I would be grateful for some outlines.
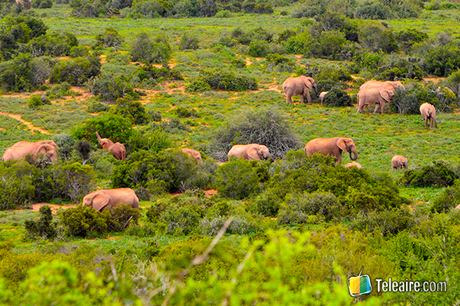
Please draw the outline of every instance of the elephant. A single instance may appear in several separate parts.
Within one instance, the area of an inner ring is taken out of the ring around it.
[[[229,160],[231,156],[235,156],[238,158],[242,158],[246,160],[273,160],[272,154],[270,153],[268,148],[264,145],[254,144],[250,144],[246,145],[234,145],[228,153]]]
[[[363,113],[364,107],[368,106],[369,107],[374,104],[375,104],[374,114],[376,114],[380,105],[382,115],[384,113],[385,103],[390,103],[393,99],[397,89],[398,88],[405,90],[405,88],[400,81],[388,81],[384,82],[380,81],[371,80],[361,85],[358,95],[358,113]]]
[[[313,78],[302,75],[298,77],[291,77],[287,78],[283,84],[283,89],[285,96],[286,94],[286,99],[287,103],[292,103],[291,97],[294,95],[301,95],[301,103],[305,103],[304,96],[306,96],[309,105],[311,105],[311,99],[309,90],[314,89],[316,95],[318,96],[318,91],[316,82]]]
[[[358,167],[356,168],[361,169],[362,167],[359,163],[355,162],[350,162],[352,163],[349,163],[343,166],[348,168],[351,167]]]
[[[358,159],[358,155],[357,150],[353,141],[351,138],[339,137],[333,138],[317,138],[309,141],[306,145],[304,149],[307,155],[312,155],[317,153],[321,153],[322,155],[326,155],[335,156],[337,164],[341,164],[342,158],[342,151],[349,152],[350,158],[353,162]],[[353,157],[351,156],[353,152]]]
[[[114,143],[110,140],[107,138],[101,138],[98,132],[96,130],[96,135],[100,144],[102,147],[104,149],[111,152],[115,158],[115,159],[124,161],[126,157],[126,150],[123,144],[122,144],[118,142]]]
[[[129,188],[118,188],[120,189],[100,190],[90,193],[83,198],[82,206],[89,206],[98,211],[102,211],[107,208],[113,208],[122,203],[125,204],[129,204],[133,208],[139,209],[139,200],[135,193],[133,189]]]
[[[392,159],[391,163],[393,169],[408,169],[408,162],[406,158],[400,155],[395,155]]]
[[[320,104],[323,105],[325,98],[326,94],[327,96],[328,91],[324,91],[326,92],[322,92],[319,94]]]
[[[201,162],[202,160],[202,158],[200,152],[192,149],[184,148],[183,147],[182,152],[183,152],[187,154],[190,158],[192,158],[198,162]]]
[[[43,141],[33,142],[21,141],[16,143],[12,146],[6,149],[2,157],[2,161],[17,160],[26,157],[27,155],[31,155],[34,162],[39,155],[44,155],[48,157],[51,162],[57,162],[57,154],[56,149],[60,148],[56,144],[53,140],[45,140]]]
[[[428,103],[423,103],[420,107],[420,112],[422,116],[425,121],[425,127],[429,126],[428,125],[428,119],[430,122],[430,129],[433,128],[433,122],[435,126],[437,128],[436,114],[436,110],[434,106]]]

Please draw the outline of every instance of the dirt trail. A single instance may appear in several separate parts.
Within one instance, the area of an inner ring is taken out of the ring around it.
[[[21,115],[8,113],[0,111],[0,114],[8,116],[17,120],[24,124],[32,131],[38,131],[44,134],[51,134],[50,132],[41,128],[37,127],[36,127],[31,123],[22,119]]]
[[[32,211],[34,211],[38,212],[41,206],[47,205],[50,206],[52,213],[52,214],[56,214],[59,209],[63,209],[74,208],[78,205],[74,204],[58,205],[56,205],[56,204],[44,203],[38,203],[30,205],[32,207]],[[17,210],[13,210],[16,211],[24,211],[24,209],[19,209]]]

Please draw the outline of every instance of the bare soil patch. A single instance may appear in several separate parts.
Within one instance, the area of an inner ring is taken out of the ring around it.
[[[37,127],[36,127],[31,123],[23,119],[22,119],[21,115],[17,114],[13,114],[4,112],[0,112],[0,114],[8,116],[19,121],[24,124],[32,131],[38,131],[41,133],[46,134],[50,134],[50,132],[41,128]]]

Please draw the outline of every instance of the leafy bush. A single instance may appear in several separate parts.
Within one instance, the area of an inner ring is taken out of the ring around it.
[[[115,28],[111,27],[105,29],[104,33],[96,35],[96,40],[95,47],[104,47],[102,48],[112,47],[116,50],[119,48],[124,41],[123,37],[121,36]]]
[[[105,73],[100,75],[93,78],[87,82],[88,87],[89,87],[91,92],[95,95],[100,96],[101,100],[109,102],[114,102],[119,99],[124,97],[127,95],[136,96],[138,95],[129,84],[125,81],[123,77],[113,77],[112,75]]]
[[[35,166],[31,165],[23,160],[12,161],[0,164],[0,210],[9,209],[14,209],[16,206],[30,203],[34,197],[35,189],[35,185],[33,181],[33,178],[38,170]]]
[[[133,101],[133,99],[129,96],[125,96],[121,99],[118,99],[115,106],[110,109],[110,113],[121,116],[130,121],[134,124],[143,124],[148,123],[149,119],[148,115],[144,106],[141,102],[137,101]]]
[[[258,89],[258,85],[254,78],[249,77],[241,75],[240,76],[236,75],[232,72],[218,69],[214,68],[215,69],[205,69],[201,71],[199,77],[191,82],[187,87],[187,91],[201,91],[203,87],[209,87],[215,90],[237,91],[256,90]],[[203,84],[209,84],[207,86]]]
[[[170,46],[165,37],[158,36],[153,39],[149,37],[146,33],[141,33],[137,35],[133,43],[129,54],[132,60],[133,61],[137,61],[145,63],[166,63],[170,59],[171,55],[171,50]]]
[[[92,101],[87,107],[87,111],[90,113],[94,113],[105,112],[109,110],[110,108],[110,106],[104,103],[96,101]]]
[[[359,40],[361,45],[365,48],[369,49],[374,52],[378,52],[381,51],[386,53],[390,53],[398,50],[398,45],[393,31],[381,25],[368,24],[361,27],[359,34]]]
[[[108,63],[119,65],[125,65],[129,64],[129,55],[119,52],[111,52],[107,54],[106,59]]]
[[[370,233],[377,233],[385,237],[395,236],[401,232],[411,228],[414,226],[414,218],[407,209],[394,208],[396,209],[386,210],[379,212],[370,212],[366,214],[361,213],[354,217],[349,227],[354,230],[366,231]]]
[[[179,48],[181,50],[185,50],[189,49],[194,50],[198,49],[199,46],[198,45],[199,42],[197,38],[193,36],[191,36],[186,32],[184,32],[181,37],[180,39]]]
[[[403,176],[400,180],[401,184],[406,186],[417,187],[441,187],[452,186],[456,178],[454,171],[444,162],[433,162],[433,164],[425,166],[418,170],[411,170],[405,171]]]
[[[110,221],[110,215],[108,210],[101,212],[97,211],[91,207],[79,205],[75,208],[69,208],[63,211],[60,216],[61,216],[63,225],[66,232],[69,236],[79,237],[83,238],[88,237],[100,236],[106,234],[108,230],[108,225]]]
[[[400,88],[398,88],[394,97],[391,104],[391,110],[395,112],[406,114],[420,114],[420,105],[424,103],[429,103],[433,105],[439,110],[441,107],[441,111],[446,112],[451,111],[451,105],[441,105],[439,102],[435,91],[424,87],[420,83],[411,82],[405,86],[406,90],[404,91]]]
[[[34,76],[34,71],[32,62],[32,58],[30,55],[20,54],[15,59],[1,63],[0,64],[0,85],[3,90],[16,92],[31,91],[35,89],[38,84],[37,80]],[[43,82],[46,80],[42,80]]]
[[[121,204],[109,210],[110,216],[108,224],[108,230],[118,232],[124,231],[130,224],[137,224],[138,220],[140,216],[140,212],[138,208],[133,208],[128,204]]]
[[[324,100],[324,104],[327,105],[334,107],[349,106],[353,106],[353,104],[350,96],[344,91],[336,87],[334,87],[327,93]]]
[[[80,86],[84,84],[87,80],[100,74],[101,69],[101,65],[99,57],[95,56],[85,57],[87,58],[79,57],[74,59],[66,60],[62,60],[54,66],[53,70],[51,75],[50,82],[54,83],[67,82],[73,85]]]
[[[106,5],[105,1],[99,0],[80,0],[82,1],[74,0],[70,0],[70,6],[72,9],[71,14],[76,17],[106,17],[108,13],[108,9]]]
[[[294,194],[286,197],[284,204],[281,206],[278,217],[278,222],[281,224],[304,223],[309,223],[310,219],[316,221],[316,219],[310,217],[313,215],[318,215],[327,221],[338,218],[340,215],[342,210],[342,206],[335,196],[329,192],[317,192],[310,194],[306,193]]]
[[[32,8],[44,9],[48,8],[52,8],[53,3],[52,0],[37,0],[32,2]]]
[[[54,57],[63,56],[68,56],[72,47],[78,46],[78,41],[75,35],[68,32],[62,33],[52,33],[40,36],[35,38],[29,42],[26,46],[26,50],[35,57],[44,56],[50,56]]]
[[[66,82],[62,82],[64,83],[58,84],[48,89],[45,94],[48,98],[53,99],[61,99],[67,96],[73,95],[74,93],[71,88],[72,88],[70,84]]]
[[[36,94],[37,95],[33,95],[28,101],[27,106],[30,108],[34,109],[40,107],[38,106],[46,105],[44,104],[50,105],[51,103],[48,97],[44,95]]]
[[[53,218],[51,208],[47,205],[42,205],[39,210],[40,217],[37,221],[25,220],[25,228],[27,232],[27,237],[33,239],[39,237],[46,238],[52,240],[56,235],[56,231],[55,224],[51,223]]]
[[[457,45],[451,43],[447,43],[449,44],[439,46],[434,48],[429,49],[425,57],[428,67],[428,73],[434,74],[436,76],[445,77],[457,70],[460,65],[460,50]]]
[[[278,111],[274,109],[259,109],[257,110],[250,110],[244,111],[234,117],[230,117],[226,123],[220,128],[215,131],[214,138],[209,147],[213,156],[218,159],[225,160],[228,152],[234,144],[244,144],[257,143],[267,146],[275,159],[283,158],[289,150],[297,150],[301,145],[297,135],[295,135],[284,116]]]
[[[267,54],[269,50],[269,45],[267,41],[263,41],[255,40],[250,42],[248,52],[250,56],[257,57],[265,57]]]
[[[127,121],[121,116],[113,114],[109,114],[101,116],[93,117],[77,126],[75,128],[71,133],[76,139],[84,139],[94,144],[98,143],[95,133],[97,131],[100,133],[104,133],[104,136],[114,142],[119,142],[124,143],[128,140],[131,135],[133,130],[131,122]]]
[[[223,196],[239,200],[247,197],[254,193],[260,192],[260,179],[258,173],[258,164],[256,161],[252,162],[245,161],[241,159],[237,159],[220,166],[216,172],[216,190]]]
[[[442,194],[435,198],[432,205],[431,210],[439,213],[444,212],[448,212],[460,204],[460,183],[457,179],[452,186],[445,189]]]

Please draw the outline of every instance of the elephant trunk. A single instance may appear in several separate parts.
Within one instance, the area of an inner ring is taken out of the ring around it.
[[[96,130],[96,135],[99,142],[100,143],[101,142],[101,138],[98,132]]]
[[[314,86],[314,90],[317,97],[319,96],[318,93],[318,91],[317,86]]]
[[[349,152],[350,158],[353,162],[354,161],[358,159],[358,155],[357,150],[350,150]],[[352,154],[353,152],[353,156],[352,158]]]

